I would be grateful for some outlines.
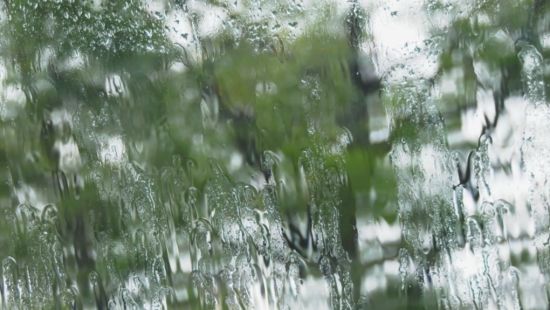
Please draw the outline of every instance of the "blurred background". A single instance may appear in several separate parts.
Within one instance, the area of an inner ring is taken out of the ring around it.
[[[0,309],[548,309],[550,294],[550,111],[546,96],[550,71],[550,6],[543,0],[388,0],[363,1],[235,0],[66,0],[2,0],[0,8]]]

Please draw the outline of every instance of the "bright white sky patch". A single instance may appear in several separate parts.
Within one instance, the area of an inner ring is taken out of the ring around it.
[[[81,160],[79,151],[78,146],[75,142],[71,136],[67,142],[63,142],[59,140],[56,141],[54,145],[54,149],[58,152],[59,156],[59,169],[66,173],[76,173],[79,169],[81,165]]]
[[[379,1],[375,6],[371,16],[370,27],[372,31],[374,46],[374,51],[377,57],[379,74],[386,75],[397,69],[397,73],[391,77],[396,82],[406,78],[427,78],[432,76],[437,69],[437,55],[429,54],[424,42],[430,37],[429,30],[425,22],[427,19],[423,9],[424,1],[409,1],[390,0],[386,1]],[[387,82],[393,82],[387,78]]]
[[[114,165],[120,164],[126,157],[126,149],[121,137],[119,136],[113,136],[111,137],[107,137],[101,140],[102,142],[100,153],[100,160],[104,163]]]

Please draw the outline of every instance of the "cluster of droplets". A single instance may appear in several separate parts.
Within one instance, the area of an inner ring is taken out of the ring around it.
[[[304,306],[299,299],[304,275],[309,268],[319,269],[329,288],[333,308],[353,308],[354,301],[348,254],[342,247],[338,221],[343,204],[339,196],[346,182],[343,164],[343,153],[349,137],[330,147],[306,150],[301,159],[312,206],[308,257],[290,246],[278,196],[281,183],[269,177],[252,185],[235,182],[213,159],[211,167],[197,166],[195,162],[176,156],[150,164],[167,138],[155,126],[173,126],[175,134],[188,138],[181,119],[167,117],[154,124],[148,123],[151,109],[144,87],[155,87],[160,79],[169,80],[180,68],[159,76],[143,76],[142,67],[130,68],[118,62],[137,57],[140,66],[149,66],[147,53],[164,55],[171,31],[182,31],[171,23],[165,33],[158,26],[165,22],[189,24],[189,38],[195,46],[195,56],[190,46],[179,46],[196,62],[207,59],[212,51],[207,40],[214,35],[203,22],[208,18],[215,18],[195,7],[173,4],[173,13],[161,4],[148,11],[133,2],[79,4],[46,1],[11,7],[7,26],[13,26],[15,42],[22,42],[17,27],[31,35],[29,50],[38,49],[37,55],[19,59],[12,76],[2,76],[5,81],[23,74],[20,87],[25,93],[17,98],[23,108],[3,114],[2,125],[10,166],[6,174],[10,186],[9,203],[18,207],[1,209],[9,236],[1,241],[8,248],[2,255],[1,306],[7,308],[95,308],[126,309],[196,306],[235,309]],[[255,1],[249,11],[226,5],[224,10],[236,16],[222,23],[231,31],[238,31],[237,40],[247,40],[258,51],[270,50],[266,42],[267,33],[289,29],[292,38],[298,33],[296,17],[304,12],[301,3],[278,4],[268,8]],[[205,131],[220,132],[218,102],[215,94],[194,94],[191,90],[180,97],[191,102],[201,95],[199,126]],[[271,176],[278,160],[275,152],[266,151],[262,156],[261,171]],[[198,154],[220,149],[201,143],[201,132],[188,134]],[[41,10],[53,14],[45,25],[22,19],[21,15],[35,16]],[[36,124],[40,124],[24,130],[25,122]],[[275,49],[284,52],[282,39]],[[132,12],[135,18],[118,18]],[[323,135],[319,129],[312,136]],[[29,141],[18,147],[18,141]],[[95,65],[105,60],[104,67]]]
[[[451,97],[445,94],[446,74],[435,76],[435,87],[421,88],[416,80],[411,88],[406,77],[395,86],[393,80],[388,80],[388,92],[394,94],[387,109],[397,141],[393,146],[391,157],[399,183],[399,214],[404,245],[399,254],[402,289],[408,296],[408,302],[416,302],[420,292],[425,297],[421,301],[424,306],[456,309],[465,307],[518,309],[547,307],[548,233],[548,194],[544,185],[547,181],[546,140],[548,110],[546,103],[543,55],[535,43],[529,43],[522,39],[516,41],[514,50],[510,33],[488,28],[485,39],[496,32],[493,38],[503,46],[494,58],[509,54],[516,59],[506,61],[518,65],[517,76],[512,79],[509,68],[504,68],[496,59],[483,59],[491,42],[477,40],[480,30],[473,31],[474,39],[460,38],[453,42],[470,54],[472,64],[462,63],[457,76],[479,83],[469,91],[455,89],[461,104],[477,103],[474,109],[481,122],[478,132],[463,126],[462,131],[473,131],[473,146],[466,150],[459,139],[447,134],[444,114]],[[404,119],[414,124],[414,133],[402,130],[400,126]],[[434,46],[440,52],[453,59],[460,53],[455,50],[442,52],[442,46]],[[510,90],[515,86],[512,81],[521,81],[519,89]],[[476,28],[477,19],[471,18],[471,27]],[[488,77],[487,70],[500,71]],[[463,113],[462,121],[466,123],[467,113]],[[467,51],[476,48],[480,50],[473,53]],[[490,94],[488,100],[484,99],[484,93]],[[453,155],[452,147],[460,149]],[[447,59],[442,57],[444,69]],[[461,46],[466,40],[470,45]],[[392,87],[403,91],[402,95]]]
[[[75,2],[46,1],[3,5],[10,34],[18,44],[14,69],[2,62],[0,71],[4,88],[0,97],[1,161],[8,168],[0,171],[1,308],[139,308],[193,307],[247,309],[305,307],[311,300],[300,300],[305,287],[319,279],[329,296],[316,297],[335,309],[353,309],[361,292],[387,284],[368,283],[356,272],[356,257],[376,263],[393,255],[377,237],[367,236],[367,248],[356,245],[357,230],[369,235],[368,227],[356,227],[356,198],[347,175],[345,157],[353,138],[347,130],[335,140],[327,138],[323,123],[308,115],[307,133],[310,144],[292,162],[278,150],[249,155],[225,147],[223,139],[235,134],[232,121],[221,120],[236,111],[222,111],[223,97],[216,85],[205,87],[211,76],[197,82],[199,90],[190,88],[178,93],[184,83],[195,84],[177,74],[198,68],[196,76],[209,75],[207,65],[223,55],[225,48],[213,42],[216,36],[230,35],[236,42],[247,42],[256,52],[271,52],[284,57],[286,43],[295,39],[308,21],[303,3],[252,1],[245,8],[241,2],[150,2],[146,9],[134,1],[103,3],[100,0],[80,7]],[[397,261],[401,292],[411,306],[454,308],[543,308],[548,306],[548,277],[550,276],[550,111],[546,103],[544,56],[538,45],[528,40],[516,40],[514,58],[519,68],[520,89],[511,94],[506,83],[508,71],[485,63],[479,51],[491,44],[466,48],[464,41],[481,37],[480,25],[491,19],[481,15],[460,26],[472,27],[472,38],[453,37],[452,48],[465,49],[465,56],[452,53],[447,65],[463,68],[451,68],[449,73],[427,78],[437,56],[443,53],[443,38],[426,38],[403,46],[406,55],[395,55],[395,41],[385,44],[375,35],[374,49],[379,49],[378,68],[385,69],[386,112],[391,128],[389,157],[396,179],[400,235],[395,256],[388,259]],[[474,132],[475,141],[451,141],[444,114],[447,101],[445,78],[457,78],[460,82],[455,89],[467,110],[475,103],[480,131]],[[316,106],[326,94],[315,73],[303,78],[301,88],[309,94],[296,104]],[[306,205],[285,215],[285,190],[289,196],[299,187]],[[256,116],[242,101],[234,105],[244,123]],[[488,37],[501,43],[515,42],[507,31],[490,31]],[[256,97],[282,91],[268,83],[256,87]],[[459,4],[439,5],[429,0],[428,10],[443,11],[462,7]],[[296,175],[280,177],[279,165],[295,165]],[[365,269],[379,281],[383,268],[367,266]],[[169,52],[182,52],[177,62],[163,63]],[[488,93],[497,108],[489,113],[483,101]],[[158,101],[166,102],[161,117],[151,108]],[[514,124],[512,115],[520,109],[525,121]],[[211,166],[190,159],[212,156]],[[467,8],[468,12],[483,9],[482,1]],[[242,162],[257,166],[251,177]],[[42,20],[40,12],[52,14],[42,24],[29,21]],[[119,62],[136,57],[135,68]],[[98,59],[109,58],[105,67],[94,65]],[[145,77],[146,70],[170,67]],[[218,138],[209,144],[205,137],[208,133]],[[403,12],[390,9],[391,20]],[[430,60],[426,70],[418,59]],[[135,13],[136,18],[120,18],[124,14]],[[254,139],[246,136],[243,145]]]

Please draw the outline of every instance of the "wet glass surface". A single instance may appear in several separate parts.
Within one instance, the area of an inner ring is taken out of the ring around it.
[[[0,309],[545,309],[549,308],[550,246],[550,110],[546,96],[550,71],[550,5],[540,0],[476,0],[278,1],[92,0],[3,0],[0,9]]]

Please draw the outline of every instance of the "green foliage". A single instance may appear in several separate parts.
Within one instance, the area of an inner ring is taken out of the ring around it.
[[[395,187],[390,171],[376,168],[387,150],[371,150],[365,144],[347,153],[349,133],[340,126],[354,104],[365,104],[349,69],[357,54],[344,31],[334,31],[334,25],[340,22],[330,7],[322,12],[322,17],[295,39],[282,26],[275,36],[262,23],[249,21],[247,16],[233,15],[232,21],[241,31],[239,35],[226,31],[209,38],[192,35],[201,48],[193,52],[171,43],[166,36],[162,19],[147,11],[141,1],[105,1],[98,5],[91,1],[10,1],[4,2],[8,18],[3,26],[2,55],[8,70],[5,82],[23,93],[13,113],[0,121],[1,135],[0,144],[3,184],[0,190],[4,215],[0,221],[1,236],[2,257],[13,256],[20,266],[38,266],[38,257],[66,259],[65,273],[59,280],[43,279],[40,285],[54,281],[58,290],[69,291],[69,283],[77,283],[82,304],[96,300],[96,305],[105,305],[104,295],[115,295],[122,279],[131,278],[134,273],[147,273],[158,264],[152,253],[160,254],[165,261],[171,249],[162,246],[172,230],[191,236],[228,201],[233,201],[234,188],[262,173],[264,182],[275,183],[280,215],[305,215],[309,203],[344,203],[346,207],[339,210],[342,219],[355,221],[355,201],[370,206],[372,187],[379,194],[366,213],[395,220],[395,213],[385,211]],[[29,205],[25,212],[37,218],[35,222],[13,218],[20,193],[27,185],[36,190],[37,200],[51,202],[51,207]],[[102,150],[110,137],[119,137],[124,151],[119,162],[107,162]],[[48,255],[39,243],[42,226],[50,230],[47,237],[58,246]],[[249,206],[262,212],[269,208],[270,199],[256,193]],[[325,208],[314,221],[319,225],[334,217],[333,211]],[[223,227],[214,226],[210,229],[215,238],[223,237]],[[340,192],[330,186],[336,181],[349,180]],[[377,172],[390,177],[385,182],[371,182]],[[343,232],[343,241],[353,247],[353,233]],[[207,192],[225,193],[216,207],[216,197],[206,196]],[[93,286],[91,278],[102,278],[103,286]],[[241,158],[242,162],[232,168],[231,158]],[[336,225],[329,235],[335,238],[339,233]],[[47,269],[34,271],[50,275],[53,271]],[[198,21],[195,15],[189,19],[192,24]],[[47,210],[49,217],[39,218]],[[188,300],[196,300],[193,291]],[[54,305],[63,303],[55,297]],[[311,187],[303,185],[304,177]],[[353,227],[343,221],[342,227]],[[63,252],[66,247],[75,252]],[[174,3],[175,8],[186,5]]]
[[[0,257],[13,256],[19,263],[41,268],[39,257],[66,258],[68,275],[47,274],[50,278],[67,276],[57,284],[61,290],[69,291],[69,281],[77,282],[87,303],[97,297],[87,281],[95,272],[104,279],[106,295],[114,295],[120,281],[138,273],[146,273],[166,263],[170,248],[163,244],[174,238],[188,248],[208,233],[219,239],[225,229],[209,222],[222,209],[237,222],[242,219],[234,207],[242,203],[259,214],[269,213],[269,200],[278,201],[279,223],[287,221],[286,215],[304,218],[312,204],[334,203],[340,209],[321,208],[313,222],[318,226],[335,214],[341,221],[327,238],[340,236],[345,247],[353,247],[353,224],[358,216],[394,223],[397,219],[397,179],[386,157],[395,144],[405,144],[415,153],[427,144],[448,145],[444,133],[461,125],[457,112],[475,106],[479,88],[509,93],[521,93],[521,65],[517,57],[516,42],[521,39],[539,46],[537,32],[544,20],[534,12],[523,9],[533,1],[478,1],[474,17],[458,15],[440,38],[439,70],[432,81],[415,81],[385,88],[381,99],[391,121],[391,133],[387,142],[369,143],[369,109],[377,103],[368,102],[355,72],[360,42],[368,36],[361,30],[368,17],[355,4],[345,17],[337,15],[335,7],[328,5],[316,11],[314,22],[307,22],[306,13],[298,6],[288,7],[281,3],[243,1],[251,12],[238,12],[229,1],[208,1],[204,7],[220,9],[229,16],[226,27],[214,35],[201,35],[196,31],[202,17],[191,12],[186,1],[168,1],[165,10],[181,10],[190,26],[193,47],[176,45],[167,36],[163,18],[147,10],[143,1],[56,1],[5,0],[7,19],[1,26],[1,55],[7,70],[4,84],[21,92],[20,98],[8,103],[12,110],[0,119]],[[433,87],[448,77],[456,88],[443,95],[438,107],[425,104]],[[102,151],[110,138],[120,139],[120,159],[108,161]],[[36,201],[45,201],[57,208],[18,203],[28,186],[35,189]],[[285,18],[273,19],[254,16],[254,5],[264,5]],[[69,167],[59,145],[77,148],[79,161]],[[262,185],[275,183],[273,197],[243,185],[252,181]],[[393,302],[374,295],[372,305],[404,307],[402,299]],[[429,1],[427,8],[433,13],[450,9],[438,1]],[[497,79],[483,80],[475,68],[481,64]],[[428,214],[420,212],[411,216],[423,226]],[[188,288],[189,303],[197,302],[197,292]],[[59,248],[47,249],[45,245],[56,240]],[[191,276],[180,281],[192,288]],[[78,253],[62,252],[73,246]],[[240,189],[251,197],[237,196]],[[303,33],[293,32],[295,27],[303,27]],[[411,297],[410,306],[421,302]],[[162,280],[175,283],[171,275]],[[213,244],[211,252],[222,252]],[[436,208],[444,203],[434,200]],[[452,216],[441,211],[441,217]]]

